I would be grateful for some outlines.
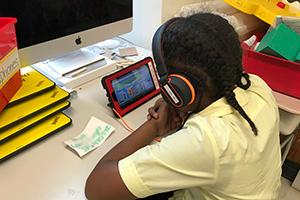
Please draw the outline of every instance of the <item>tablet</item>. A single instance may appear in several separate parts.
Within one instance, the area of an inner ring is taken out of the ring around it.
[[[50,108],[64,101],[69,98],[70,94],[64,90],[56,86],[54,89],[37,96],[29,99],[21,103],[19,103],[13,106],[11,106],[3,110],[0,114],[0,132],[1,132],[9,128],[14,126],[22,121],[27,120],[25,119],[31,118],[37,114]]]
[[[0,163],[5,160],[22,151],[30,147],[43,139],[44,139],[66,127],[70,125],[71,125],[72,120],[66,115],[62,113],[59,113],[42,122],[27,130],[23,133],[13,138],[2,144],[0,144]]]
[[[117,115],[123,116],[147,101],[156,95],[160,92],[158,76],[157,75],[152,58],[148,57],[136,63],[114,73],[103,77],[101,81],[103,86],[107,93],[107,96],[109,101],[108,106],[114,110]]]
[[[54,82],[53,82],[43,75],[31,67],[26,67],[21,69],[22,79],[22,86],[8,103],[7,107],[12,106],[29,99],[35,96],[37,96],[54,88],[55,86]]]
[[[23,133],[29,129],[51,117],[56,114],[62,111],[70,106],[70,104],[68,101],[64,101],[64,102],[58,104],[46,110],[41,112],[36,115],[25,120],[7,129],[0,132],[0,147],[1,145],[1,144],[9,140],[14,137]]]

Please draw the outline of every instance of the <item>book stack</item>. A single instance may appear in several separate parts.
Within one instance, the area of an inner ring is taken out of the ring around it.
[[[71,124],[71,119],[60,111],[62,111],[70,106],[70,102],[66,101],[69,97],[69,93],[58,87],[54,83],[31,67],[26,67],[21,70],[22,78],[22,86],[15,95],[9,102],[5,109],[0,114],[0,162],[23,150],[35,143]]]

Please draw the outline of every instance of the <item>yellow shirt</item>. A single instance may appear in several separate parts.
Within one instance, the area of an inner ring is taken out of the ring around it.
[[[238,102],[255,124],[258,130],[258,137],[254,135],[247,121],[222,98],[210,105],[202,111],[190,117],[183,128],[177,132],[161,140],[161,142],[149,145],[139,150],[133,154],[119,161],[119,172],[127,188],[136,196],[141,198],[158,193],[177,190],[171,200],[264,200],[277,199],[280,186],[281,164],[280,158],[279,127],[279,118],[278,109],[270,88],[257,76],[250,75],[251,85],[249,89],[245,90],[237,87],[234,91]]]

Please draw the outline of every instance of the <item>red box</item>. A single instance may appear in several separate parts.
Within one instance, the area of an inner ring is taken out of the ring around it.
[[[16,19],[14,18],[0,18],[0,113],[9,101],[21,86],[22,84],[21,76],[19,68],[20,68],[20,61],[18,55],[16,35],[15,31],[15,27]]]
[[[242,46],[243,52],[243,65],[245,71],[259,76],[275,91],[295,97],[300,99],[300,63],[293,62],[283,59],[269,55],[257,52],[245,44],[243,42]]]

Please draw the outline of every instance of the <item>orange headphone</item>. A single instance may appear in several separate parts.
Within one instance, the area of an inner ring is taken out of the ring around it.
[[[162,37],[164,32],[169,25],[178,20],[178,18],[172,18],[172,19],[161,25],[155,33],[152,42],[152,46],[153,56],[157,69],[158,73],[160,77],[160,87],[164,98],[168,103],[177,108],[192,104],[196,98],[196,87],[199,83],[199,79],[190,74],[186,73],[182,73],[168,74],[167,66],[164,61],[163,51],[162,46]]]

